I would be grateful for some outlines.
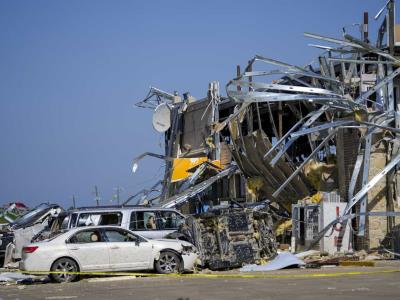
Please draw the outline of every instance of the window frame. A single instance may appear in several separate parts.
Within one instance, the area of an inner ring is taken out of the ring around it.
[[[89,227],[87,229],[76,232],[65,241],[67,245],[68,244],[93,244],[98,243],[105,242],[104,237],[101,231],[97,228],[94,229]],[[98,242],[72,242],[71,240],[76,237],[76,235],[87,231],[91,231],[95,232],[99,235],[100,239]],[[86,227],[88,227],[87,225]]]
[[[179,226],[172,228],[165,228],[163,227],[164,225],[162,221],[163,217],[163,213],[168,213],[175,214],[175,215],[180,217],[180,220],[185,220],[184,216],[179,213],[179,212],[171,210],[162,210],[158,211],[158,223],[161,225],[159,226],[161,229],[159,230],[178,230]],[[177,222],[176,220],[175,223]],[[162,226],[163,228],[161,228]]]
[[[164,229],[160,229],[160,227],[158,211],[152,210],[133,210],[130,215],[129,222],[129,230],[134,231],[155,231],[162,230]],[[146,227],[146,224],[144,218],[143,220],[143,224],[144,228],[142,229],[135,228],[131,228],[132,220],[132,215],[135,214],[135,222],[139,222],[137,220],[137,213],[143,213],[143,217],[144,215],[144,213],[150,213],[154,214],[155,219],[156,229],[150,229]]]
[[[122,243],[120,242],[127,243],[134,243],[143,242],[147,242],[147,240],[146,240],[142,237],[133,233],[133,232],[126,230],[122,228],[103,228],[101,229],[103,236],[104,240],[108,243]],[[137,239],[133,241],[109,241],[109,240],[106,234],[106,231],[111,231],[124,232],[133,236]]]
[[[123,219],[123,215],[122,211],[102,212],[95,212],[91,211],[93,212],[83,212],[79,213],[74,225],[72,224],[71,223],[71,227],[73,226],[75,228],[93,226],[121,226],[122,224]],[[113,215],[111,214],[116,214],[118,217],[119,223],[117,224],[100,224],[88,225],[84,225],[78,226],[79,224],[79,222],[82,216],[87,215],[91,216],[94,215],[98,215],[100,216],[99,220],[99,224],[102,219],[103,215]]]

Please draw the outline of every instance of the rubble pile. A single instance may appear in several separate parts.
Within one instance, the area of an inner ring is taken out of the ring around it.
[[[133,159],[132,171],[136,173],[140,161],[146,157],[160,159],[165,165],[163,178],[128,198],[121,206],[111,207],[84,208],[66,212],[57,205],[43,205],[7,225],[2,232],[2,249],[7,261],[19,261],[23,245],[56,236],[65,223],[65,230],[75,227],[98,225],[118,226],[153,237],[163,231],[169,238],[186,240],[195,246],[201,267],[218,270],[242,267],[244,271],[267,270],[289,265],[317,267],[400,257],[400,233],[398,224],[400,215],[400,45],[400,25],[395,24],[395,1],[389,0],[374,18],[378,23],[377,42],[371,41],[368,13],[364,13],[361,36],[355,37],[344,30],[341,39],[310,33],[304,35],[324,44],[310,44],[322,51],[312,63],[300,66],[259,55],[252,57],[243,69],[237,65],[237,73],[225,86],[226,96],[221,92],[219,82],[210,82],[205,98],[197,99],[188,93],[171,93],[152,87],[145,99],[137,103],[137,107],[153,109],[153,128],[164,137],[164,154],[146,152]],[[174,251],[163,257],[165,264],[174,259],[174,268],[180,262]],[[271,259],[272,266],[254,266]],[[93,234],[94,242],[101,237]],[[278,249],[288,250],[279,254]]]

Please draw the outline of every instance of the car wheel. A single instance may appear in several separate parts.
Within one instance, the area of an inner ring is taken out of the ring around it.
[[[158,273],[165,274],[176,273],[181,271],[181,261],[177,254],[174,253],[169,251],[165,251],[160,253],[160,256],[158,261],[156,261],[155,266]]]
[[[78,274],[69,274],[67,273],[74,272],[78,272],[78,267],[77,263],[73,260],[68,258],[61,258],[54,262],[51,268],[52,273],[53,272],[61,272],[58,274],[50,274],[50,278],[55,281],[60,283],[65,282],[71,282],[78,278]],[[61,273],[64,272],[66,273]]]

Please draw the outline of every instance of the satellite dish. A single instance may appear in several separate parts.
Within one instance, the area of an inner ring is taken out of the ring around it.
[[[166,131],[170,128],[171,124],[171,113],[170,109],[166,103],[162,103],[156,107],[154,112],[152,121],[153,127],[158,132],[162,133]]]

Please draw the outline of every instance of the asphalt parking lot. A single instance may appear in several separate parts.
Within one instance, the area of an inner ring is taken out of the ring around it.
[[[268,276],[268,278],[216,278],[211,276],[220,275],[239,276],[243,274],[235,271],[205,274],[198,278],[188,277],[110,277],[85,278],[78,282],[62,284],[52,284],[18,285],[0,286],[0,300],[13,299],[54,299],[82,299],[89,300],[112,299],[178,299],[182,300],[205,299],[320,299],[327,297],[331,299],[398,299],[400,292],[400,264],[396,262],[389,262],[373,267],[340,267],[321,269],[291,269],[265,273],[257,273],[257,276]]]

